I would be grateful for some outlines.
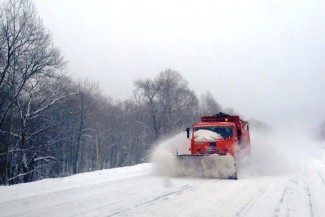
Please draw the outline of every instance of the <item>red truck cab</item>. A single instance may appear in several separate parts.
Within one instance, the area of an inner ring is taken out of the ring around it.
[[[212,116],[205,116],[201,117],[201,122],[194,123],[192,127],[190,142],[190,148],[191,154],[214,154],[225,155],[228,153],[235,156],[238,150],[243,150],[241,149],[249,150],[250,146],[249,129],[248,122],[241,120],[239,116],[233,116],[222,113],[217,114]],[[188,139],[190,136],[190,130],[188,127],[187,131]]]

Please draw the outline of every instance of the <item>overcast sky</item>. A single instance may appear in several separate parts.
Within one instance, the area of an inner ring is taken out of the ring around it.
[[[140,78],[152,78],[165,69],[171,69],[180,72],[189,83],[190,88],[195,90],[198,95],[209,90],[223,107],[231,107],[247,118],[254,117],[273,124],[295,120],[303,124],[316,125],[325,119],[325,0],[277,0],[273,1],[241,0],[206,1],[149,0],[35,0],[36,8],[46,27],[52,34],[54,43],[60,48],[68,62],[67,71],[75,78],[86,78],[99,83],[105,94],[116,99],[126,99],[132,97],[133,81]]]

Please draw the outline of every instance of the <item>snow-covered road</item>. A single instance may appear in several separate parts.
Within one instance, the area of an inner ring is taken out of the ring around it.
[[[123,216],[191,216],[195,217],[202,216],[257,216],[282,216],[286,217],[307,216],[320,217],[325,214],[325,168],[324,161],[316,160],[299,172],[283,175],[246,178],[238,180],[223,180],[159,177],[152,173],[153,168],[151,164],[141,164],[136,166],[86,173],[64,178],[42,180],[37,182],[6,187],[0,187],[0,216]]]
[[[85,173],[63,178],[47,179],[31,183],[8,186],[0,186],[0,216],[30,216],[34,217],[43,216],[157,216],[174,216],[195,217],[218,216],[223,217],[230,216],[265,217],[323,217],[325,212],[325,151],[324,146],[315,145],[310,142],[299,137],[283,144],[283,139],[261,137],[255,136],[250,163],[244,162],[239,169],[239,180],[227,180],[158,176],[156,167],[150,163],[127,167]],[[160,146],[165,148],[169,146],[168,141]],[[178,138],[172,138],[173,145]],[[163,163],[168,163],[168,158],[164,159]]]

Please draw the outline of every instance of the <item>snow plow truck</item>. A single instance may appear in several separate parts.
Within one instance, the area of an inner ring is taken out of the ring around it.
[[[229,179],[237,179],[236,156],[243,151],[250,153],[250,145],[249,126],[247,121],[243,121],[238,115],[229,115],[221,112],[212,116],[205,116],[201,117],[201,122],[194,123],[192,127],[186,129],[188,138],[190,139],[190,154],[177,154],[178,175],[185,176],[190,176],[214,178]]]

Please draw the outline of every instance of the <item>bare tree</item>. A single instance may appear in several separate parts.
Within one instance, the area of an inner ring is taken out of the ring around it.
[[[136,101],[140,104],[144,104],[147,109],[147,112],[151,120],[149,126],[146,124],[138,120],[134,120],[137,122],[145,128],[153,135],[155,139],[158,139],[159,133],[161,126],[162,119],[162,115],[159,114],[160,110],[157,95],[159,88],[155,82],[151,80],[147,79],[145,80],[139,80],[135,81],[135,84],[136,88],[134,92],[134,94]]]
[[[135,82],[136,88],[134,92],[135,97],[138,103],[142,105],[146,108],[147,118],[142,121],[136,120],[140,125],[153,134],[155,139],[158,139],[160,135],[172,133],[179,130],[179,129],[192,122],[198,109],[198,101],[195,93],[188,88],[188,85],[180,73],[168,69],[162,72],[153,80],[139,80]]]
[[[16,98],[25,86],[26,82],[37,83],[37,78],[40,76],[53,76],[55,72],[63,67],[63,59],[58,49],[53,46],[50,35],[44,28],[40,19],[37,15],[34,5],[29,0],[6,0],[1,7],[0,28],[1,53],[0,56],[1,61],[0,70],[0,87],[8,93],[14,89],[14,98]],[[14,80],[13,84],[9,89],[8,86],[10,78]]]
[[[164,135],[165,134],[173,133],[173,131],[178,131],[185,126],[192,123],[197,113],[198,107],[198,100],[196,94],[188,88],[188,83],[181,74],[175,71],[169,69],[164,71],[159,74],[156,80],[157,85],[159,88],[158,94],[160,103],[160,107],[162,110]]]
[[[31,178],[34,172],[38,169],[37,164],[41,167],[46,163],[55,158],[47,154],[43,155],[42,150],[58,142],[58,133],[51,132],[51,129],[57,127],[58,123],[50,120],[52,119],[43,112],[56,104],[56,103],[73,94],[72,92],[63,92],[59,86],[60,80],[41,77],[38,81],[36,85],[25,85],[21,94],[17,97],[16,102],[17,109],[19,113],[19,119],[20,127],[18,131],[20,135],[20,145],[17,151],[21,152],[21,161],[19,164],[18,173],[21,177],[24,173],[24,183],[32,180]],[[45,132],[48,134],[45,139],[40,139],[39,135]],[[39,163],[36,161],[41,161],[44,163]],[[10,178],[14,180],[14,177]]]
[[[200,102],[200,111],[201,115],[213,115],[218,113],[222,111],[222,109],[221,107],[214,98],[210,91],[206,91],[206,93],[202,94]]]
[[[26,93],[30,92],[37,87],[39,83],[44,77],[51,78],[55,76],[57,71],[63,68],[64,62],[59,50],[53,46],[50,35],[43,26],[41,21],[36,12],[34,5],[29,0],[7,0],[1,5],[0,12],[0,88],[1,92],[0,111],[0,126],[1,134],[5,135],[5,141],[0,143],[4,146],[5,154],[5,164],[8,169],[8,156],[12,137],[15,136],[12,131],[12,124],[14,112],[14,106],[21,111],[20,103],[20,99],[26,97]],[[8,183],[8,170],[4,171],[4,182]],[[23,150],[25,138],[21,138],[20,149]],[[30,117],[31,113],[24,113]],[[21,159],[25,158],[22,153]],[[27,116],[22,119],[26,120]]]

